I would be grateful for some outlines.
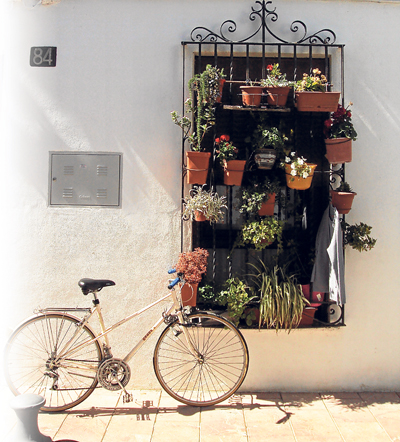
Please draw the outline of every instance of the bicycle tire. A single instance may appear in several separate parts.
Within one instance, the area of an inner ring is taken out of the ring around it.
[[[159,338],[154,351],[153,364],[156,376],[164,390],[175,399],[185,404],[193,406],[211,406],[226,400],[236,392],[243,382],[247,373],[249,361],[247,344],[239,330],[229,321],[224,318],[209,312],[199,312],[188,315],[185,325],[176,321],[168,326],[162,333]],[[187,331],[197,355],[196,357],[189,347],[183,328]]]
[[[63,411],[79,404],[91,394],[97,385],[97,369],[102,358],[102,351],[98,342],[94,341],[79,349],[74,350],[78,345],[95,337],[92,331],[86,326],[79,326],[80,320],[72,315],[56,313],[45,313],[29,319],[19,326],[9,339],[6,345],[5,354],[5,373],[7,382],[10,388],[15,395],[30,393],[41,395],[46,401],[42,411],[54,412]],[[62,355],[68,348],[68,353],[65,358]]]

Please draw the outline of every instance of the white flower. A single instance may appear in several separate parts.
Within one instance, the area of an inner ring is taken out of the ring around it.
[[[296,170],[292,169],[294,170],[291,170],[291,174],[292,176],[296,176]]]
[[[298,164],[301,165],[305,164],[304,163],[304,160],[301,158],[298,159]]]
[[[303,172],[302,176],[303,178],[307,178],[308,177],[308,173],[307,172]]]
[[[292,169],[296,169],[294,168],[296,167],[294,163],[292,163],[291,166]]]
[[[291,152],[291,156],[294,157],[295,156],[295,152]]]
[[[286,156],[285,158],[285,162],[287,163],[291,163],[289,162],[291,161],[289,157]]]

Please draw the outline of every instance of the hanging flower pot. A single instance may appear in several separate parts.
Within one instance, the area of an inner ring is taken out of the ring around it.
[[[203,222],[207,220],[206,216],[200,211],[195,211],[195,221],[199,222]]]
[[[261,86],[240,86],[240,88],[242,92],[242,102],[244,106],[253,107],[259,107],[261,103],[261,100],[264,88]]]
[[[352,161],[352,139],[348,138],[334,138],[330,139],[325,139],[326,153],[325,157],[328,159],[329,163],[334,165],[337,164],[347,163]]]
[[[274,165],[276,160],[277,154],[275,149],[272,149],[265,148],[261,149],[256,149],[254,159],[256,163],[258,168],[264,170],[271,170]]]
[[[330,193],[332,200],[332,205],[338,210],[339,214],[348,214],[351,209],[354,197],[357,195],[355,192],[345,192],[341,191],[331,190]]]
[[[209,162],[211,154],[210,152],[188,151],[186,152],[187,160],[187,184],[205,184],[207,180],[208,170],[209,166]]]
[[[269,195],[268,199],[264,202],[263,202],[261,207],[258,211],[258,215],[263,216],[270,216],[274,215],[274,213],[276,194],[274,193]]]
[[[224,185],[235,185],[240,186],[242,182],[243,175],[246,162],[245,160],[232,160],[224,162]]]
[[[219,79],[219,94],[216,99],[217,104],[218,103],[221,103],[222,99],[224,85],[226,81],[225,79]]]
[[[265,89],[267,93],[267,103],[272,106],[282,107],[286,106],[287,101],[289,92],[293,88],[286,86],[267,86]]]
[[[197,303],[197,299],[198,283],[191,284],[187,283],[185,283],[181,288],[181,293],[182,305],[185,306],[191,306],[195,307]]]
[[[290,164],[285,164],[285,168],[286,180],[287,186],[292,189],[303,190],[309,189],[311,187],[314,171],[317,166],[316,164],[307,163],[307,166],[311,167],[311,171],[307,177],[300,176],[296,175],[294,177],[291,173],[292,169]]]
[[[297,110],[303,112],[333,112],[337,109],[338,103],[340,96],[340,92],[322,92],[304,91],[300,91],[295,93]]]

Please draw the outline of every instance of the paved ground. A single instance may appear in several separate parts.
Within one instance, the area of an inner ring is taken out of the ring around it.
[[[161,391],[133,391],[136,402],[124,404],[119,393],[98,389],[82,404],[67,412],[56,414],[39,413],[38,421],[41,432],[57,442],[170,442],[179,439],[186,442],[260,442],[264,441],[285,442],[381,442],[400,441],[400,393],[342,393],[328,394],[306,393],[263,393],[243,394],[233,397],[230,401],[208,408],[194,408],[180,404]],[[13,435],[16,419],[14,411],[8,408],[3,413],[4,422],[0,440],[5,441]]]

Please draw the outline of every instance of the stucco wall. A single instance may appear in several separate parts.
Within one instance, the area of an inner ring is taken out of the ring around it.
[[[167,278],[166,271],[175,261],[180,248],[180,132],[170,121],[170,110],[181,108],[181,40],[187,39],[191,30],[199,24],[217,30],[224,19],[234,19],[245,36],[250,34],[248,15],[253,2],[238,0],[228,1],[62,0],[58,4],[29,8],[29,1],[5,2],[3,42],[1,129],[3,169],[3,272],[2,302],[7,312],[2,321],[4,335],[38,306],[87,305],[77,285],[81,277],[112,278],[118,285],[105,289],[100,295],[109,323],[120,318],[129,310],[142,307],[164,289]],[[369,223],[378,242],[373,252],[362,254],[352,250],[346,252],[348,302],[346,308],[346,327],[332,330],[296,330],[289,335],[270,331],[245,331],[250,350],[250,368],[243,390],[400,390],[400,361],[399,230],[398,174],[400,122],[400,90],[395,84],[399,67],[398,61],[400,5],[396,3],[276,0],[278,34],[286,31],[293,20],[299,19],[305,22],[310,33],[327,27],[334,30],[340,43],[345,43],[345,72],[346,100],[353,102],[353,120],[360,135],[353,148],[353,162],[347,166],[347,179],[358,194],[348,221]],[[123,153],[122,209],[83,208],[52,208],[47,206],[49,151],[110,151]],[[136,387],[157,387],[151,364],[152,340],[132,362],[133,382]],[[29,66],[30,46],[58,46],[57,68],[33,68]],[[139,331],[128,325],[113,338],[115,356],[121,356],[133,338],[141,337],[148,319],[156,319],[158,311],[135,323]]]

